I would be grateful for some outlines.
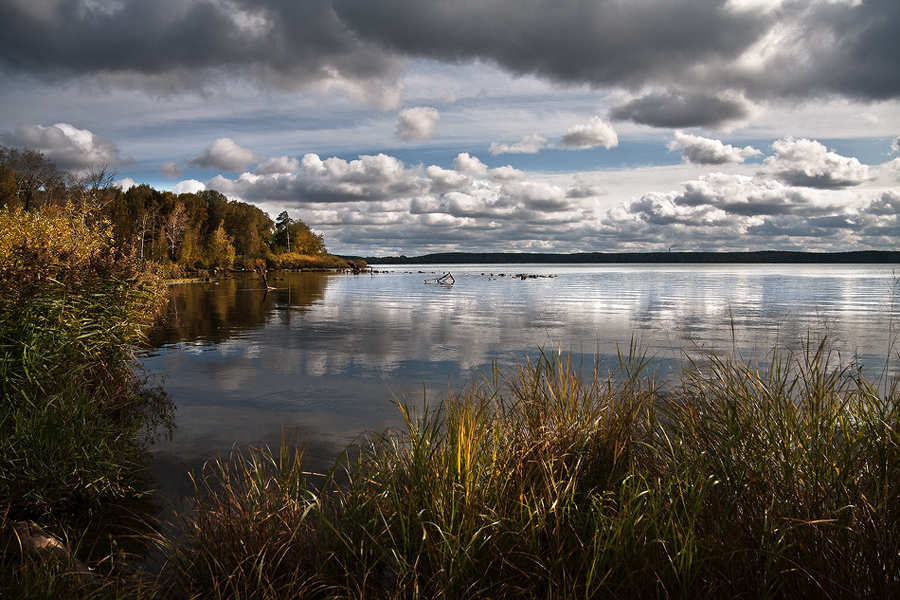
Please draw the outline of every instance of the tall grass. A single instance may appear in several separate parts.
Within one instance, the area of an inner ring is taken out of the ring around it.
[[[285,443],[278,454],[253,448],[210,463],[198,481],[195,507],[184,515],[185,538],[168,544],[178,587],[199,597],[222,598],[590,598],[754,598],[891,597],[900,595],[900,417],[896,384],[882,391],[858,369],[833,364],[824,342],[798,354],[774,350],[764,365],[714,354],[687,364],[679,380],[662,385],[647,374],[648,359],[632,347],[615,374],[605,375],[572,364],[564,355],[540,353],[511,371],[496,370],[445,399],[439,408],[398,404],[405,423],[402,429],[368,437],[342,465],[348,481],[337,486],[333,473],[319,481],[303,471],[302,450]]]

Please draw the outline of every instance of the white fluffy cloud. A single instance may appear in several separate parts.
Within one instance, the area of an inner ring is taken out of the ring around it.
[[[203,183],[194,179],[180,181],[180,182],[173,186],[171,191],[176,194],[189,193],[196,193],[207,189]]]
[[[618,136],[611,124],[595,116],[590,119],[588,123],[576,125],[566,130],[562,137],[562,146],[571,149],[587,149],[599,146],[609,149],[618,146]]]
[[[488,171],[488,167],[481,160],[476,157],[471,156],[467,153],[461,153],[453,160],[453,165],[455,170],[479,176],[485,176]]]
[[[548,140],[537,134],[531,134],[526,136],[519,142],[511,144],[493,142],[490,147],[489,151],[492,155],[507,154],[535,154],[548,145]]]
[[[214,168],[232,172],[241,172],[250,164],[258,162],[260,158],[256,153],[240,146],[230,138],[219,138],[208,145],[203,152],[193,158],[183,160],[191,168]]]
[[[682,149],[682,159],[687,163],[697,164],[716,165],[730,163],[742,163],[746,158],[760,155],[762,152],[750,146],[739,148],[725,144],[721,141],[683,133],[675,130],[674,139],[667,144],[667,148],[672,151]]]
[[[814,188],[831,189],[840,189],[860,185],[872,177],[869,167],[860,163],[858,159],[851,157],[845,157],[830,151],[822,144],[815,140],[787,137],[773,143],[772,147],[777,154],[766,159],[764,164],[768,173],[779,180],[790,185]]]
[[[113,185],[125,191],[126,191],[137,184],[132,178],[127,177],[120,180],[113,181]]]
[[[60,168],[71,171],[93,167],[128,165],[134,163],[134,159],[121,157],[115,143],[88,130],[78,129],[67,123],[59,123],[46,127],[38,125],[18,125],[14,132],[0,134],[0,141],[11,147],[28,148],[40,151]]]
[[[407,141],[414,141],[429,140],[433,137],[440,115],[439,111],[436,108],[419,106],[407,109],[401,111],[397,122],[395,135],[399,139]]]

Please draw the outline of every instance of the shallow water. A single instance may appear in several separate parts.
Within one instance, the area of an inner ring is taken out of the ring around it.
[[[269,283],[278,289],[265,292],[257,278],[249,275],[207,283],[172,286],[168,323],[154,332],[154,349],[140,358],[150,372],[166,376],[164,384],[177,406],[174,437],[155,446],[151,469],[163,497],[175,502],[190,485],[185,473],[239,443],[278,444],[284,427],[295,428],[307,446],[311,469],[320,470],[330,465],[343,447],[365,431],[379,431],[398,424],[397,397],[416,404],[444,393],[450,385],[460,386],[493,364],[508,365],[537,350],[571,352],[582,364],[614,366],[618,346],[626,351],[632,338],[655,355],[654,367],[665,375],[686,353],[701,350],[738,351],[746,357],[768,352],[774,344],[800,349],[808,338],[817,343],[826,334],[841,362],[857,361],[876,376],[883,370],[888,347],[898,326],[897,285],[889,265],[448,265],[386,268],[375,274],[283,273]],[[448,287],[424,281],[449,271],[457,282]]]

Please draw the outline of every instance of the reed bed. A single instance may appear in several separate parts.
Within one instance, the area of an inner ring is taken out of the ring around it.
[[[159,387],[150,386],[132,362],[133,348],[165,294],[162,280],[114,243],[109,226],[87,213],[56,206],[33,212],[0,208],[0,595],[4,598],[90,598],[123,597],[145,587],[142,579],[123,576],[107,567],[121,564],[123,554],[141,551],[146,544],[147,523],[130,517],[114,526],[110,520],[130,502],[132,510],[145,512],[150,494],[141,470],[149,441],[158,433],[157,427],[171,426],[173,404]],[[69,560],[45,560],[47,552],[31,551],[16,529],[31,520],[47,530],[70,558],[88,561],[99,569],[97,577],[71,572]],[[122,534],[123,526],[131,531],[141,550],[135,550]],[[104,534],[116,530],[116,542]]]
[[[712,354],[688,362],[677,381],[658,382],[648,373],[649,358],[632,346],[612,375],[572,363],[565,355],[539,353],[508,372],[495,369],[462,390],[448,394],[438,407],[397,403],[405,421],[401,430],[369,435],[329,473],[316,477],[304,471],[302,447],[288,439],[277,452],[251,447],[210,462],[196,481],[194,506],[183,515],[183,537],[165,542],[172,589],[193,598],[883,598],[900,596],[900,416],[896,384],[879,386],[854,366],[834,365],[824,342],[797,353],[773,351],[763,363]]]

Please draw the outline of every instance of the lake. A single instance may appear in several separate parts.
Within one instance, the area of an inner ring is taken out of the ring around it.
[[[863,364],[873,377],[881,374],[900,323],[900,291],[891,265],[465,265],[376,267],[380,272],[363,274],[287,272],[268,277],[275,290],[264,291],[257,276],[241,274],[212,283],[172,285],[166,324],[152,332],[153,349],[139,358],[148,372],[160,375],[177,408],[174,436],[154,446],[151,470],[162,497],[175,501],[190,488],[186,473],[218,453],[227,453],[234,444],[261,443],[277,446],[284,427],[294,428],[306,445],[311,469],[326,469],[345,446],[367,430],[381,431],[400,422],[394,400],[405,397],[415,405],[435,400],[451,386],[461,386],[493,365],[509,366],[538,350],[571,353],[580,364],[613,368],[619,347],[626,352],[632,337],[654,356],[653,368],[662,376],[672,373],[685,352],[736,350],[746,357],[768,353],[774,344],[797,349],[826,335],[841,362]],[[425,282],[449,271],[456,280],[453,286]],[[888,367],[896,374],[897,362]]]

